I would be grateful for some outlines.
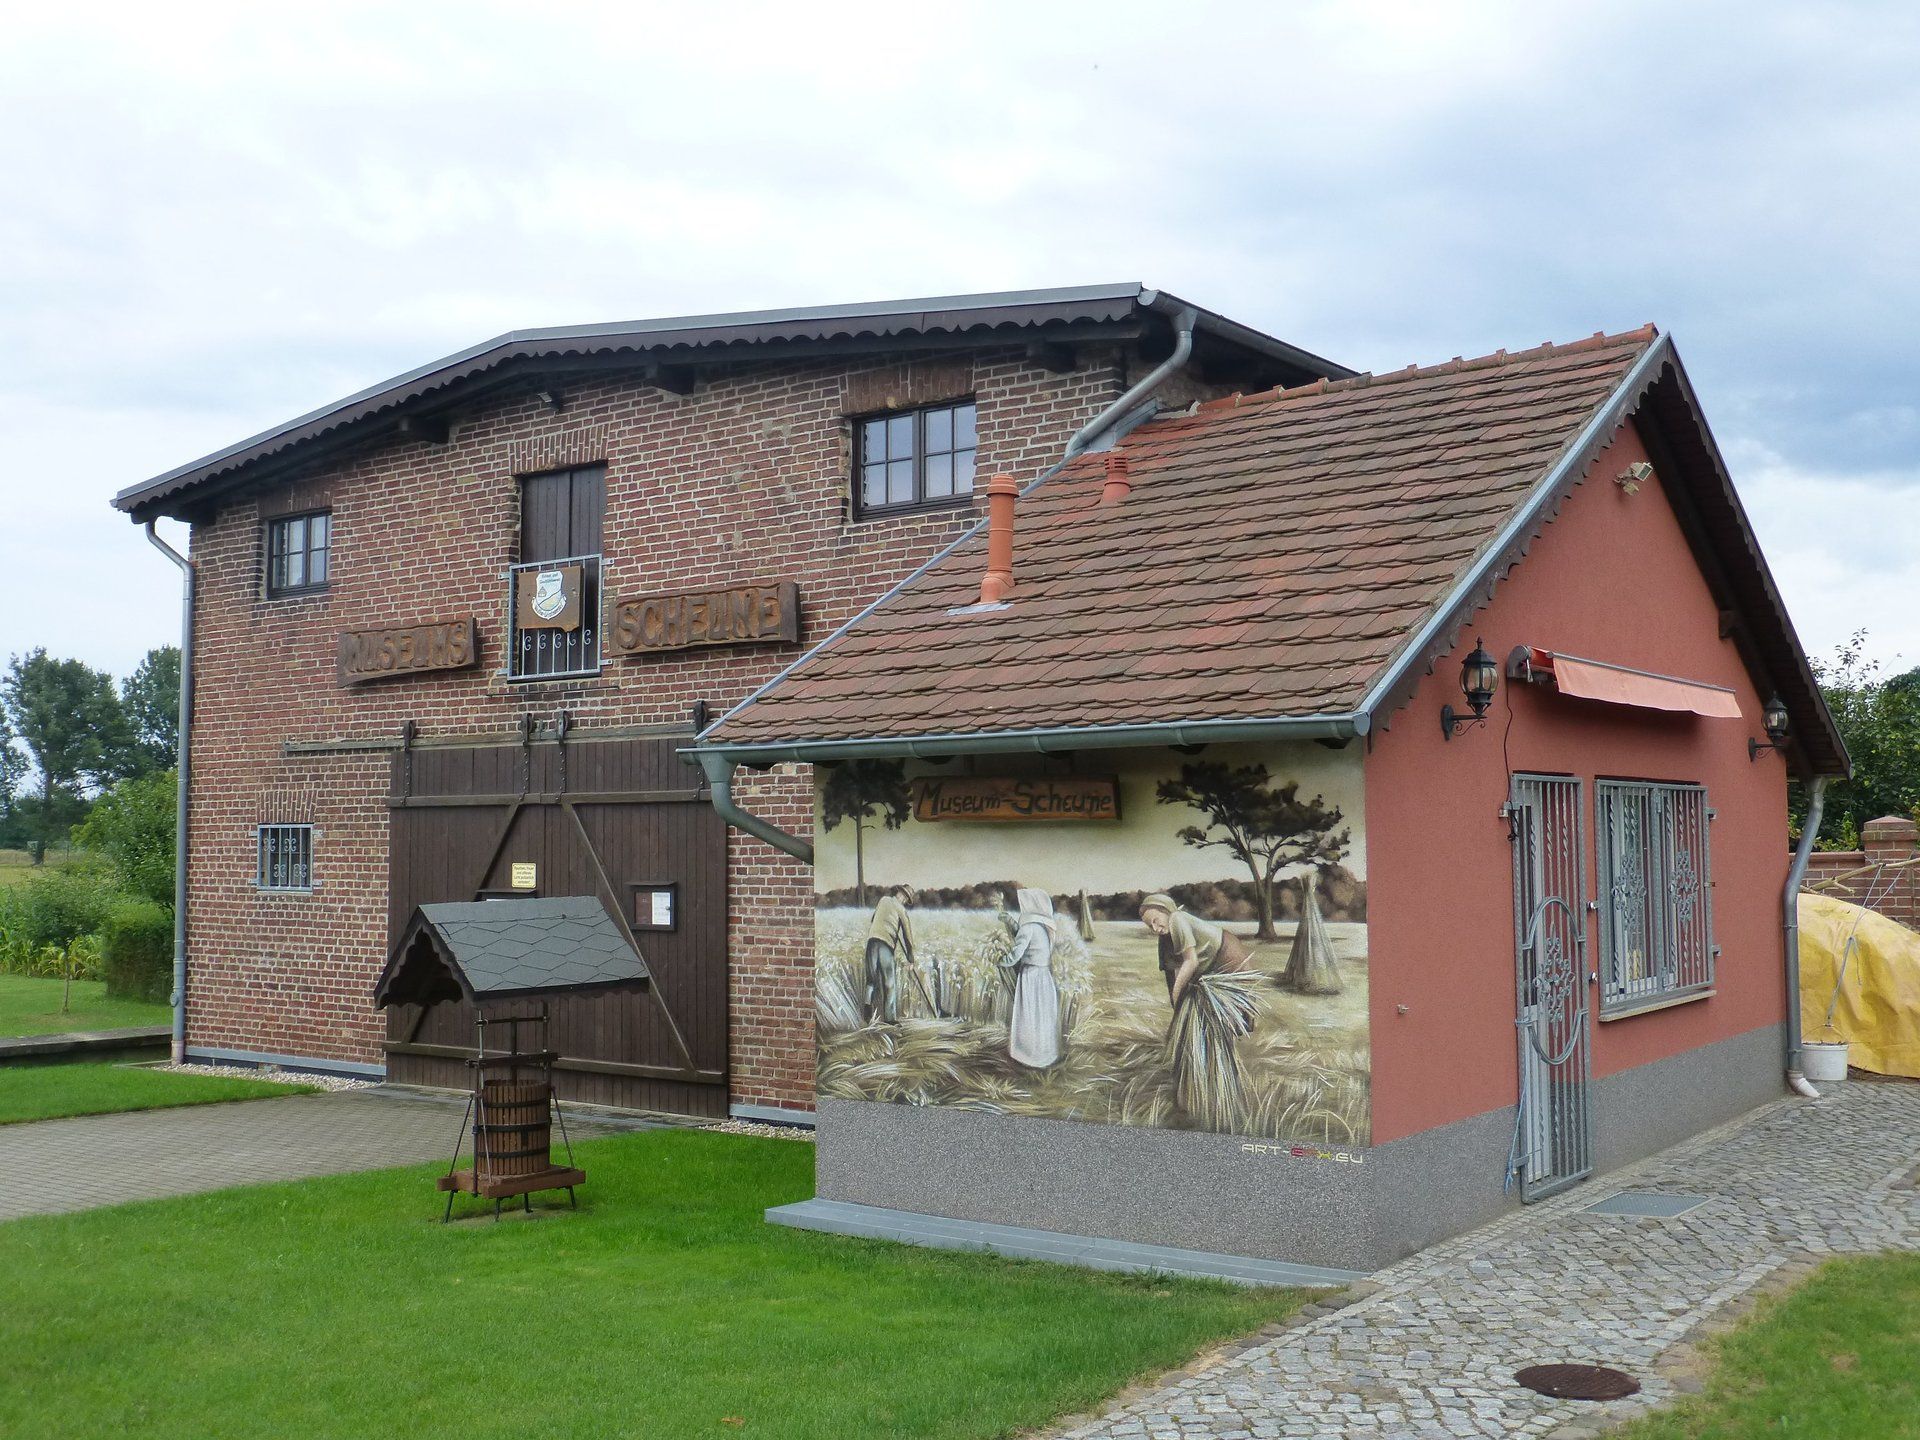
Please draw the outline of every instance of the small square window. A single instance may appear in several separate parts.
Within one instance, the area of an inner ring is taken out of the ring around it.
[[[330,568],[330,513],[315,513],[276,518],[268,522],[266,534],[266,593],[270,599],[326,590]]]
[[[952,503],[969,497],[974,487],[976,440],[976,410],[972,400],[859,421],[855,425],[855,510],[862,516]]]
[[[261,890],[280,891],[309,891],[313,889],[313,830],[311,825],[274,824],[258,826],[256,886]]]

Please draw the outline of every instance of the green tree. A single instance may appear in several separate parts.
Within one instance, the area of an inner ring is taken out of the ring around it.
[[[120,687],[120,698],[125,717],[128,741],[122,768],[126,775],[138,776],[173,767],[177,760],[181,655],[178,647],[169,645],[150,650]]]
[[[83,848],[101,856],[113,866],[121,889],[171,910],[174,899],[175,862],[176,772],[170,769],[124,779],[98,798],[85,819],[74,830],[74,840]]]
[[[864,832],[870,819],[877,816],[889,830],[898,829],[908,817],[911,800],[904,774],[903,761],[853,760],[836,765],[829,773],[822,794],[823,822],[829,830],[849,819],[853,820],[856,846],[856,892],[860,906],[868,904],[864,875]]]
[[[38,791],[27,804],[35,861],[43,859],[47,844],[83,816],[89,795],[115,780],[129,745],[126,721],[112,678],[76,660],[53,660],[43,648],[13,657],[0,685],[0,709],[33,761]]]
[[[1253,882],[1258,920],[1257,939],[1278,940],[1274,920],[1274,885],[1280,871],[1295,866],[1324,869],[1345,856],[1351,833],[1342,827],[1343,812],[1319,795],[1301,800],[1297,781],[1276,784],[1263,763],[1237,767],[1211,761],[1183,764],[1178,778],[1160,781],[1155,798],[1162,804],[1187,804],[1207,816],[1207,824],[1179,829],[1179,839],[1196,848],[1224,847],[1247,867]]]
[[[27,842],[21,790],[30,770],[30,764],[25,753],[17,744],[4,708],[0,706],[0,848]]]
[[[1830,784],[1817,844],[1826,849],[1858,848],[1860,829],[1869,821],[1886,815],[1913,816],[1920,807],[1920,668],[1886,678],[1879,663],[1866,655],[1867,631],[1861,630],[1838,647],[1832,659],[1812,661],[1814,672],[1854,765],[1852,778]],[[1796,785],[1791,808],[1792,831],[1797,836],[1804,822],[1808,797]]]

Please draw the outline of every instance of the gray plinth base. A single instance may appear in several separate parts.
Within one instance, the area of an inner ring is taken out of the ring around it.
[[[940,1248],[984,1251],[1012,1258],[1033,1259],[1106,1270],[1167,1273],[1209,1277],[1249,1285],[1328,1287],[1344,1285],[1363,1277],[1364,1272],[1317,1267],[1210,1252],[1095,1238],[1034,1229],[930,1216],[907,1211],[816,1198],[767,1210],[766,1219],[777,1225]]]

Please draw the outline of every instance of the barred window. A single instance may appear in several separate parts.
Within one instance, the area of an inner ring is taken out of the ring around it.
[[[864,419],[855,423],[856,511],[862,515],[963,501],[973,493],[977,441],[975,403],[965,402]]]
[[[315,513],[275,518],[267,523],[267,545],[266,594],[271,598],[311,593],[324,590],[328,584],[330,564],[330,513]]]
[[[1716,950],[1712,931],[1710,831],[1712,816],[1705,789],[1699,785],[1601,781],[1596,785],[1596,846],[1599,864],[1602,1013],[1626,1011],[1709,989],[1714,983]]]
[[[258,826],[256,885],[263,890],[288,891],[310,891],[313,887],[313,826],[304,824],[274,824]]]

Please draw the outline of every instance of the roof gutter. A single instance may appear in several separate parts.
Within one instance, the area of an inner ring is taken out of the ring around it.
[[[1551,469],[1417,630],[1363,697],[1359,708],[1367,717],[1377,716],[1410,673],[1451,628],[1463,622],[1475,596],[1491,585],[1497,571],[1510,561],[1510,554],[1558,502],[1566,485],[1578,478],[1599,445],[1622,424],[1644,390],[1673,353],[1668,336],[1659,335],[1599,409],[1591,417]]]
[[[1070,460],[1083,451],[1146,398],[1166,380],[1185,366],[1192,353],[1197,314],[1194,308],[1187,306],[1174,317],[1175,345],[1168,357],[1096,416],[1069,440],[1064,451],[1063,461]]]
[[[828,763],[863,758],[945,759],[961,755],[1058,753],[1100,749],[1175,747],[1271,740],[1346,740],[1367,734],[1371,724],[1364,713],[1106,726],[1059,727],[998,732],[961,732],[849,739],[697,744],[683,752],[697,757],[704,768],[714,759],[724,764]]]
[[[195,577],[193,563],[157,536],[155,520],[148,520],[144,527],[148,540],[179,568],[182,576],[181,661],[177,730],[175,842],[176,849],[174,878],[171,1061],[176,1065],[184,1063],[187,965],[187,867],[190,739],[191,735]]]
[[[1817,1098],[1818,1092],[1804,1077],[1801,1067],[1802,1032],[1798,903],[1801,888],[1823,817],[1825,794],[1830,777],[1816,776],[1811,780],[1808,812],[1784,889],[1783,910],[1786,1005],[1786,1076],[1789,1086],[1802,1095]]]
[[[696,753],[709,785],[711,804],[720,817],[729,824],[810,865],[815,857],[811,843],[780,829],[772,823],[741,808],[732,797],[732,780],[738,761],[722,753],[706,751]]]

